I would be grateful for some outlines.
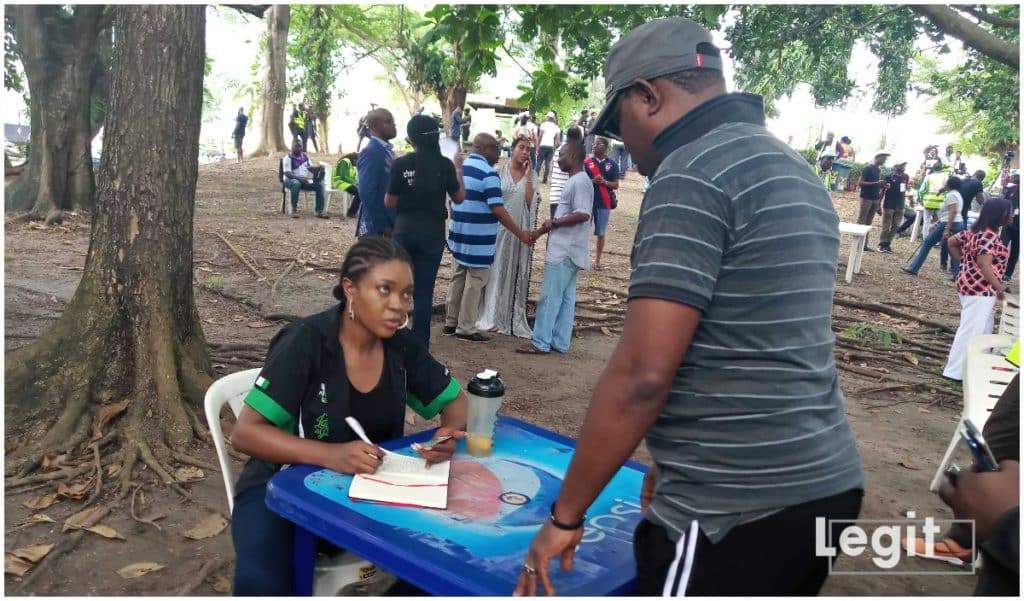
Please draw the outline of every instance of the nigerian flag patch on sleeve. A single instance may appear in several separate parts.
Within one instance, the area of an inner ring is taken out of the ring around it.
[[[259,376],[255,382],[255,386],[261,390],[266,391],[270,384],[268,380],[262,376]]]

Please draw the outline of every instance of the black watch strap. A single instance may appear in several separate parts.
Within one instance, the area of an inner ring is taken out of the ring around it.
[[[555,511],[556,503],[553,502],[550,509],[550,521],[558,529],[569,531],[574,531],[582,528],[586,520],[586,515],[582,516],[578,522],[574,524],[567,524],[559,521],[555,516]]]

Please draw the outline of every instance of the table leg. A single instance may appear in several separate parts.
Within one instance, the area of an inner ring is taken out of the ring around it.
[[[859,238],[857,257],[856,258],[854,272],[855,274],[859,274],[861,271],[861,265],[865,247],[866,245],[866,241],[867,235]]]
[[[296,526],[295,530],[293,548],[293,595],[298,596],[312,596],[316,555],[317,537],[303,528]]]
[[[853,275],[855,266],[855,262],[857,258],[858,238],[855,236],[851,236],[851,241],[845,280],[848,284],[852,282]]]

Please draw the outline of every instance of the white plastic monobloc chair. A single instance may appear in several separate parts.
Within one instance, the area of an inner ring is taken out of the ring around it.
[[[946,451],[930,486],[931,491],[937,491],[944,472],[961,437],[960,426],[964,418],[969,418],[979,429],[983,428],[996,403],[1007,386],[1019,370],[1005,358],[1005,353],[1014,342],[1014,337],[1000,334],[975,336],[968,344],[965,374],[963,385],[964,407],[950,443]]]
[[[252,388],[261,369],[251,369],[224,376],[216,381],[207,391],[204,402],[206,416],[218,457],[228,500],[229,509],[233,511],[234,486],[230,460],[220,422],[220,412],[225,403],[229,404],[237,420],[242,410],[244,398]],[[350,585],[368,583],[379,573],[374,565],[346,551],[336,556],[318,562],[315,569],[314,596],[334,596]]]
[[[998,333],[1002,335],[1008,335],[1014,338],[1020,337],[1020,300],[1018,296],[1014,295],[1006,294],[1003,301],[1001,315],[998,327]]]

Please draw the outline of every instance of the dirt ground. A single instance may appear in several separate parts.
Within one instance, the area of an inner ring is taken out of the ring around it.
[[[312,219],[311,201],[303,201],[301,220],[282,216],[275,158],[205,165],[200,169],[195,228],[195,293],[208,343],[267,343],[282,324],[273,314],[306,315],[330,306],[336,275],[325,269],[336,268],[354,239],[355,224],[331,206],[332,220]],[[632,171],[624,182],[608,234],[606,270],[582,275],[580,297],[589,303],[600,298],[609,309],[580,311],[580,323],[598,324],[578,336],[568,356],[526,357],[512,353],[519,340],[497,335],[489,345],[472,345],[434,333],[432,351],[464,382],[483,367],[499,369],[509,388],[503,412],[574,437],[579,430],[593,387],[616,342],[617,330],[611,324],[602,332],[600,322],[624,307],[608,290],[625,290],[629,271],[628,258],[642,194],[642,178]],[[154,478],[134,507],[137,517],[166,516],[150,525],[134,520],[128,505],[117,507],[104,522],[127,540],[105,538],[91,533],[23,590],[20,577],[4,576],[10,593],[106,595],[174,594],[211,559],[225,562],[190,592],[194,594],[223,594],[229,590],[233,552],[228,528],[210,538],[191,540],[183,535],[209,512],[186,502]],[[858,441],[868,479],[862,518],[900,518],[907,512],[950,518],[950,511],[926,488],[956,423],[960,405],[954,396],[937,396],[924,389],[860,392],[891,384],[887,375],[937,376],[942,365],[916,357],[916,347],[899,345],[907,360],[885,363],[839,349],[836,357],[865,373],[840,372],[848,415]],[[89,239],[89,215],[76,215],[57,228],[8,223],[5,227],[5,348],[8,352],[29,342],[53,321],[73,294],[80,276]],[[917,279],[898,272],[913,249],[907,239],[895,241],[896,255],[866,254],[862,272],[848,285],[842,281],[848,249],[845,240],[841,251],[837,296],[880,303],[956,327],[958,308],[954,289],[932,258]],[[52,483],[8,492],[5,496],[5,551],[57,542],[71,532],[60,532],[65,519],[80,510],[82,501],[61,497],[47,509],[29,509],[23,504],[55,491]],[[968,595],[975,584],[973,576],[835,576],[831,577],[823,592],[832,595]],[[933,340],[936,353],[944,354],[952,337],[906,319],[836,306],[838,330],[860,322],[888,328],[915,340]],[[201,478],[185,485],[198,499],[227,509],[220,474],[204,470]],[[215,360],[219,375],[258,365],[251,360],[219,352]],[[141,561],[160,563],[164,568],[137,578],[123,579],[116,570]],[[535,251],[531,297],[536,298],[542,276],[544,251],[542,241]],[[854,220],[857,198],[839,193],[835,202],[843,220]],[[447,255],[438,280],[435,304],[444,300],[450,271]],[[199,447],[187,451],[216,464],[213,448]],[[246,268],[219,235],[243,252],[254,269]],[[55,522],[26,521],[34,514],[45,514]],[[649,463],[649,456],[641,446],[635,458]],[[836,567],[849,569],[856,564],[843,558]],[[7,438],[7,450],[22,442]],[[410,431],[425,425],[411,422]],[[318,156],[332,163],[338,157]]]

